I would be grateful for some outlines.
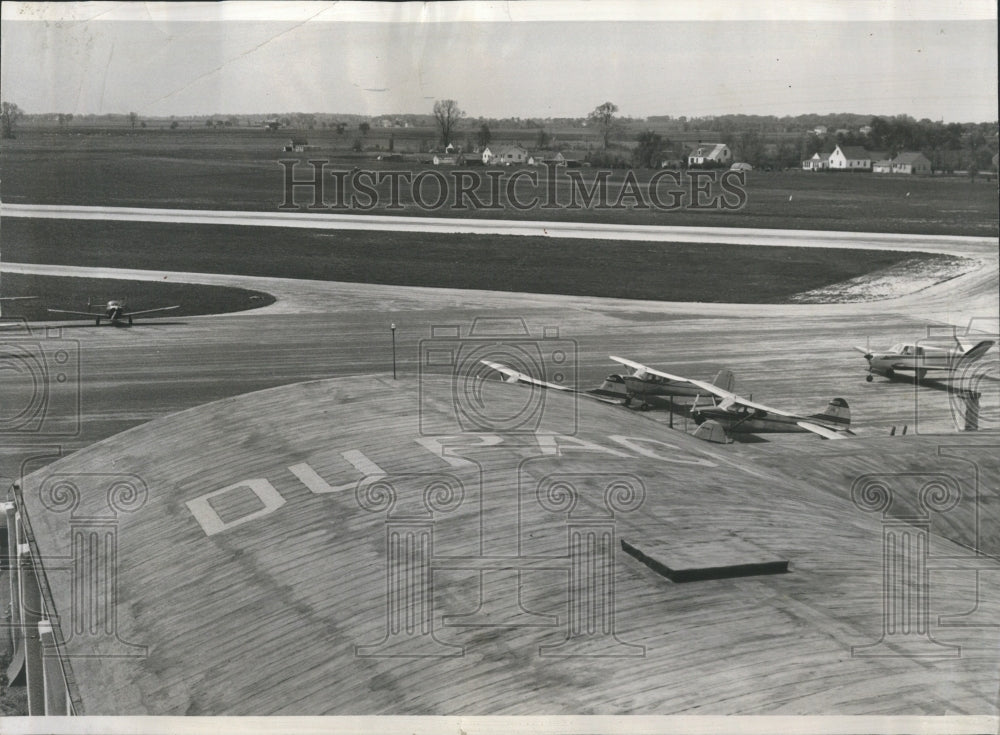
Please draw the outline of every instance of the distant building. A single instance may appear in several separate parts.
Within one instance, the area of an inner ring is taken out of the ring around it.
[[[554,164],[558,166],[566,166],[566,160],[562,153],[558,151],[546,150],[542,150],[529,155],[527,161],[528,165],[537,166],[547,164]]]
[[[827,134],[828,130],[829,129],[825,126],[820,125],[815,127],[812,131],[814,134],[818,136]]]
[[[485,147],[482,153],[483,164],[504,165],[526,164],[529,154],[528,150],[519,145],[506,145],[502,146],[489,146]]]
[[[727,145],[720,143],[711,143],[705,144],[699,143],[697,147],[688,155],[688,166],[723,165],[730,163],[732,159],[732,153]]]
[[[897,174],[930,174],[932,171],[932,162],[919,152],[901,152],[892,161],[892,173]]]
[[[873,154],[862,147],[858,146],[842,146],[838,145],[829,157],[829,168],[832,170],[871,170],[872,166]]]
[[[858,132],[862,135],[866,136],[870,135],[873,129],[871,125],[865,125],[860,127]]]
[[[303,152],[311,148],[305,138],[292,138],[283,150],[286,152]]]
[[[889,159],[884,159],[873,162],[872,167],[872,172],[879,174],[888,174],[892,173],[892,168],[893,162]]]
[[[828,170],[830,165],[828,156],[823,156],[818,152],[813,155],[813,157],[802,162],[802,169],[811,171]]]

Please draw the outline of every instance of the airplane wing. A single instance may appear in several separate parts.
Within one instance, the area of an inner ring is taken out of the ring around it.
[[[505,376],[506,382],[516,383],[521,382],[536,385],[544,388],[556,390],[574,392],[571,388],[542,381],[526,374],[522,373],[502,364],[484,359],[479,361]]]
[[[12,297],[0,297],[0,301],[4,301],[23,300],[37,299],[37,296],[14,296]]]
[[[56,309],[48,308],[47,311],[54,313],[61,313],[68,314],[85,316],[93,318],[98,316],[103,317],[103,313],[91,312],[74,311],[70,310]]]
[[[487,360],[480,360],[480,362],[505,376],[505,381],[512,383],[525,383],[538,386],[543,388],[571,392],[598,401],[614,405],[623,405],[624,401],[616,398],[608,398],[585,391],[580,391],[567,387],[545,382],[515,370],[500,363]]]
[[[129,311],[125,312],[125,316],[132,317],[158,312],[168,311],[180,308],[180,305],[175,305],[173,306],[156,308],[139,311]]]
[[[817,434],[828,439],[843,439],[848,437],[845,433],[832,430],[807,421],[797,421],[795,424],[802,428]]]
[[[634,370],[636,374],[641,376],[642,374],[651,371],[648,367],[642,364],[623,358],[611,355],[609,359],[622,365],[630,368]]]
[[[712,383],[673,374],[651,368],[645,367],[647,373],[675,381],[688,383],[722,399],[720,407],[725,409],[733,405],[738,405],[778,415],[795,418],[797,414],[792,413],[747,400],[734,393],[723,389]]]

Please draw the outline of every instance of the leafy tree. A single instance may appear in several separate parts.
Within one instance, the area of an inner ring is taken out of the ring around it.
[[[536,140],[536,144],[537,148],[544,149],[550,145],[552,137],[544,128],[540,128]]]
[[[23,115],[23,111],[14,103],[3,101],[0,105],[0,127],[2,127],[2,137],[6,139],[14,138],[17,125]]]
[[[366,136],[370,130],[370,126],[368,122],[363,122],[359,124],[359,130],[362,136]]]
[[[649,167],[653,168],[658,167],[661,152],[665,146],[664,139],[657,133],[650,130],[646,130],[638,135],[637,139],[638,145],[633,151],[633,164],[642,167]]]
[[[484,123],[481,126],[477,135],[477,144],[481,147],[486,147],[491,141],[491,132],[489,126]]]
[[[175,120],[171,121],[170,126],[169,126],[171,130],[177,129],[179,127],[179,123]]]
[[[597,126],[601,134],[603,142],[603,146],[605,150],[607,149],[612,135],[616,130],[615,119],[615,115],[618,111],[618,107],[609,100],[595,108],[588,116],[588,121]]]
[[[66,126],[73,118],[73,113],[59,113],[57,116],[57,120],[60,127]]]
[[[445,146],[451,143],[453,134],[461,118],[465,116],[465,112],[460,109],[455,101],[450,99],[434,101],[433,112],[435,120],[440,130],[442,143]]]
[[[131,129],[134,130],[138,122],[138,114],[135,112],[128,112],[128,119]]]

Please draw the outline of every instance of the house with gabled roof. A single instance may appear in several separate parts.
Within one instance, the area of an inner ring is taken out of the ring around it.
[[[550,163],[559,166],[566,166],[566,159],[560,151],[548,150],[541,150],[529,155],[527,162],[530,165],[537,166]]]
[[[899,174],[929,174],[933,171],[931,161],[919,152],[900,152],[892,161],[892,173]]]
[[[724,165],[730,163],[732,159],[732,153],[730,147],[722,143],[699,143],[692,151],[688,156],[688,166]]]
[[[834,170],[871,170],[873,161],[882,157],[871,152],[860,146],[846,146],[837,145],[834,151],[829,155],[829,169]]]
[[[527,162],[529,152],[521,146],[516,145],[489,146],[485,147],[482,152],[482,159],[484,164],[505,165],[522,164]]]
[[[829,169],[829,157],[816,152],[812,158],[802,161],[802,166],[803,170],[816,171]]]

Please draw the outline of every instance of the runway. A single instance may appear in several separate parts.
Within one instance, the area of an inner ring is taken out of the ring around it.
[[[20,204],[3,203],[0,207],[0,216],[11,217],[177,223],[219,225],[285,227],[331,230],[373,230],[407,232],[515,235],[562,238],[781,246],[868,249],[886,249],[917,252],[943,252],[954,254],[995,255],[995,240],[991,238],[954,236],[764,229],[716,227],[636,226],[613,224],[501,219],[464,219],[449,217],[421,217],[324,213],[296,211],[272,212]]]

